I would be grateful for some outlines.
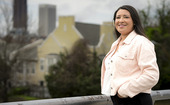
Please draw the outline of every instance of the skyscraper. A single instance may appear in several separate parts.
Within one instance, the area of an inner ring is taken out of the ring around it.
[[[13,3],[13,25],[14,29],[17,29],[26,31],[27,29],[27,0],[14,0]]]
[[[39,4],[39,35],[42,36],[46,36],[55,29],[56,25],[56,6],[54,5],[41,4],[40,6]]]

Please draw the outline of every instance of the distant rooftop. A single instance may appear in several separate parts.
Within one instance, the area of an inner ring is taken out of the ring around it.
[[[92,24],[90,24],[77,22],[76,21],[75,26],[78,30],[83,36],[90,46],[91,45],[97,45],[99,41],[100,33],[100,25]]]

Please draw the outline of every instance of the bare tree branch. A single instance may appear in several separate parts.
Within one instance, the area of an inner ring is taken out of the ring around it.
[[[0,31],[1,35],[7,34],[5,35],[9,34],[9,33],[12,29],[12,13],[13,15],[12,9],[13,5],[12,7],[12,1],[10,0],[11,1],[7,0],[9,1],[5,0],[1,0],[0,5],[0,16],[1,14],[0,19],[2,23],[0,27],[2,29]]]

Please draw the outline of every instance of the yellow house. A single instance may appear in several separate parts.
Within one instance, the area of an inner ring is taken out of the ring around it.
[[[29,60],[29,57],[26,63],[24,61],[23,70],[19,75],[18,74],[19,80],[22,84],[26,84],[43,87],[46,86],[44,76],[49,73],[48,72],[48,67],[51,65],[56,63],[59,58],[59,56],[60,52],[64,52],[66,50],[69,52],[76,41],[80,39],[84,39],[87,40],[90,49],[93,51],[94,47],[97,52],[98,55],[102,58],[109,50],[111,46],[111,45],[116,39],[114,32],[114,28],[112,24],[112,22],[105,22],[101,25],[91,24],[76,22],[75,23],[74,16],[60,16],[59,19],[59,24],[57,28],[47,36],[45,40],[40,40],[35,42],[31,44],[26,47],[27,50],[23,50],[27,52],[27,53],[32,52],[36,53],[32,58],[32,60]],[[35,49],[34,50],[34,51],[31,50]]]
[[[36,80],[35,83],[36,84],[44,85],[44,74],[45,76],[48,72],[48,67],[51,65],[56,63],[59,56],[58,55],[59,53],[64,51],[66,48],[69,51],[72,46],[74,43],[74,42],[83,37],[76,28],[75,26],[74,17],[72,16],[68,17],[60,17],[59,20],[59,25],[57,29],[56,29],[50,34],[48,36],[44,41],[38,48],[38,60],[39,58],[37,69],[37,74],[38,74],[35,79]]]
[[[105,56],[108,51],[109,51],[112,44],[117,38],[114,32],[114,29],[113,22],[104,22],[100,27],[100,39],[98,43],[95,47],[96,47],[96,50],[99,56]]]
[[[77,40],[84,38],[89,42],[89,47],[90,47],[92,51],[94,47],[95,47],[98,54],[102,56],[106,54],[110,48],[111,44],[115,41],[116,38],[113,33],[114,27],[113,29],[112,22],[106,22],[101,25],[102,26],[93,24],[79,23],[74,21],[74,16],[62,16],[60,17],[59,18],[59,26],[50,34],[48,36],[40,46],[38,46],[38,60],[36,72],[37,75],[36,76],[32,82],[33,83],[38,85],[44,85],[45,81],[44,77],[48,72],[48,67],[51,65],[56,63],[59,56],[57,55],[61,52],[65,51],[66,48],[68,52],[72,47],[73,45]]]

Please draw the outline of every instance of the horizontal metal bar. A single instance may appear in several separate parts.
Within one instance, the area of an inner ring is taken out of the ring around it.
[[[5,103],[0,103],[0,105],[113,105],[109,96],[103,95],[95,95],[93,96],[89,96],[73,97],[60,98],[52,99],[44,99],[40,100],[26,101],[13,102]],[[163,100],[170,99],[170,90],[158,90],[156,91],[152,91],[151,95],[153,100],[154,101],[159,100]]]
[[[0,103],[0,105],[112,105],[112,103],[110,97],[108,97],[104,95],[95,95],[93,96],[89,96],[73,97],[64,98],[48,99],[37,100],[31,101],[24,101],[16,102],[4,103]]]
[[[161,100],[165,100],[170,99],[170,90],[158,90],[156,91],[152,91],[151,95],[153,100],[154,101]]]

